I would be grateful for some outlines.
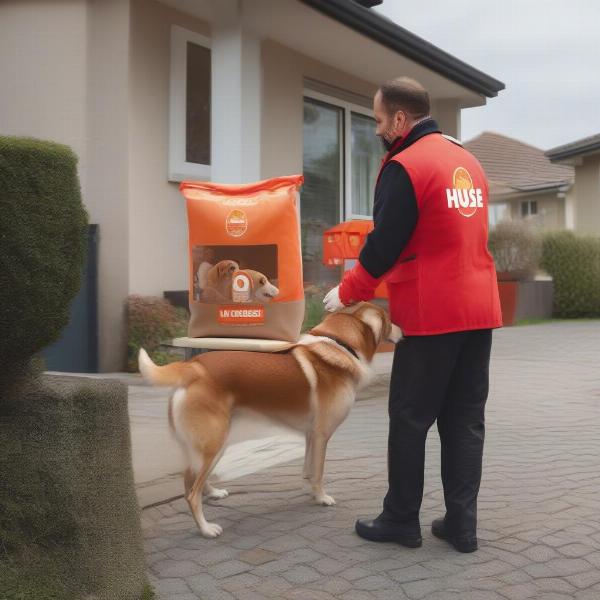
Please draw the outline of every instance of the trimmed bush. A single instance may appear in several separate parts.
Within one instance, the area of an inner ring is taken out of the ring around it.
[[[542,266],[554,279],[554,316],[564,318],[587,317],[600,317],[600,237],[584,236],[578,236],[568,231],[561,231],[544,235]]]
[[[69,319],[70,305],[80,286],[85,257],[87,214],[82,204],[77,172],[77,157],[68,147],[50,142],[24,138],[0,136],[0,332],[0,364],[25,362],[33,355],[56,340]]]
[[[47,599],[67,600],[93,597],[97,600],[139,600],[146,586],[138,507],[134,489],[126,387],[115,381],[61,376],[31,376],[20,387],[20,393],[5,397],[0,405],[0,471],[2,478],[0,489],[0,587],[2,600]]]
[[[57,339],[69,319],[71,303],[80,286],[85,256],[87,215],[81,200],[74,153],[67,147],[38,140],[0,137],[0,364],[2,368],[0,375],[0,596],[2,600],[137,600],[153,596],[145,580],[139,511],[133,483],[126,388],[116,382],[66,377],[43,377],[35,354]]]
[[[534,275],[539,267],[542,251],[542,242],[539,233],[526,222],[518,220],[500,222],[489,234],[488,246],[496,265],[497,273],[520,273],[525,277]]]
[[[155,362],[162,365],[177,360],[181,360],[181,356],[160,350],[160,345],[176,337],[186,336],[189,314],[185,309],[175,307],[166,300],[159,297],[132,295],[127,298],[128,332],[128,359],[127,370],[135,373],[138,369],[137,359],[139,350],[142,346]]]

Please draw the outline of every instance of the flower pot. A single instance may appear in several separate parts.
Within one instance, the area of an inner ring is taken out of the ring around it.
[[[500,281],[515,281],[513,282],[532,280],[534,275],[529,271],[525,270],[514,270],[512,271],[501,271],[497,272],[497,279],[500,283]]]
[[[517,306],[518,288],[518,281],[503,281],[499,279],[498,282],[498,286],[503,322],[504,326],[509,326],[514,325]]]

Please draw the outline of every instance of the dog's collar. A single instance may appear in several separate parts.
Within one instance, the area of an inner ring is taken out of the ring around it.
[[[319,334],[319,337],[323,337],[331,339],[333,341],[346,350],[352,354],[355,358],[360,360],[358,355],[356,351],[350,346],[338,338],[334,336],[326,334]]]

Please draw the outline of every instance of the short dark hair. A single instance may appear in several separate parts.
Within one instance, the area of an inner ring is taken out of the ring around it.
[[[429,115],[430,111],[430,100],[428,92],[420,83],[413,79],[406,77],[399,77],[388,81],[381,85],[379,89],[381,93],[383,103],[390,114],[400,111],[404,112],[413,119],[421,118]]]

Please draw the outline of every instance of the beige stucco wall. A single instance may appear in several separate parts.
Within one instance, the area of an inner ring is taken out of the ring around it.
[[[0,71],[3,83],[0,98],[0,131],[4,134],[25,135],[57,141],[69,145],[79,157],[79,173],[84,200],[91,222],[99,225],[99,356],[101,370],[122,369],[125,352],[125,338],[123,324],[124,298],[127,293],[128,263],[127,203],[128,199],[128,133],[127,114],[129,22],[129,4],[120,0],[89,1],[65,0],[58,2],[25,0],[0,3]]]
[[[591,155],[583,159],[583,163],[579,166],[576,166],[575,175],[576,194],[575,209],[575,228],[577,232],[588,234],[600,235],[600,155]]]
[[[100,371],[115,371],[124,369],[126,355],[125,300],[128,292],[129,270],[128,254],[129,242],[128,236],[129,168],[130,151],[133,147],[129,135],[128,95],[130,68],[129,62],[130,20],[129,2],[121,0],[88,1],[87,93],[86,113],[88,161],[86,167],[88,184],[85,199],[90,212],[91,221],[99,224],[98,267],[99,349]]]
[[[307,57],[271,40],[264,40],[262,44],[263,85],[262,92],[262,118],[261,137],[262,141],[261,164],[262,177],[270,177],[288,173],[297,173],[302,171],[303,142],[302,138],[303,122],[303,100],[304,78],[312,79],[364,97],[368,99],[367,106],[377,89],[376,85],[349,75],[325,64]],[[437,119],[445,133],[460,137],[460,110],[457,102],[452,100],[432,98],[432,116]]]
[[[79,155],[82,184],[85,192],[86,140],[86,112],[87,10],[85,1],[74,0],[57,3],[40,0],[24,0],[9,2],[0,2],[0,71],[2,78],[0,97],[0,134],[31,136],[55,141],[69,145]]]
[[[272,177],[285,174],[302,172],[303,150],[303,104],[304,78],[310,78],[371,99],[377,86],[348,75],[324,64],[307,57],[270,40],[264,40],[262,44],[262,59],[263,73],[261,138],[262,142],[261,161],[261,172],[263,177]]]
[[[187,224],[184,200],[179,192],[177,183],[168,182],[170,49],[172,25],[178,25],[210,37],[209,25],[152,0],[132,0],[129,115],[131,151],[130,163],[129,228],[129,293],[148,295],[162,295],[162,291],[187,289]]]
[[[538,214],[534,216],[528,217],[529,221],[538,226],[544,231],[566,229],[565,208],[565,202],[563,198],[559,198],[556,192],[550,193],[528,194],[518,198],[514,198],[510,200],[512,219],[521,219],[521,203],[524,201],[537,201],[537,206]]]

